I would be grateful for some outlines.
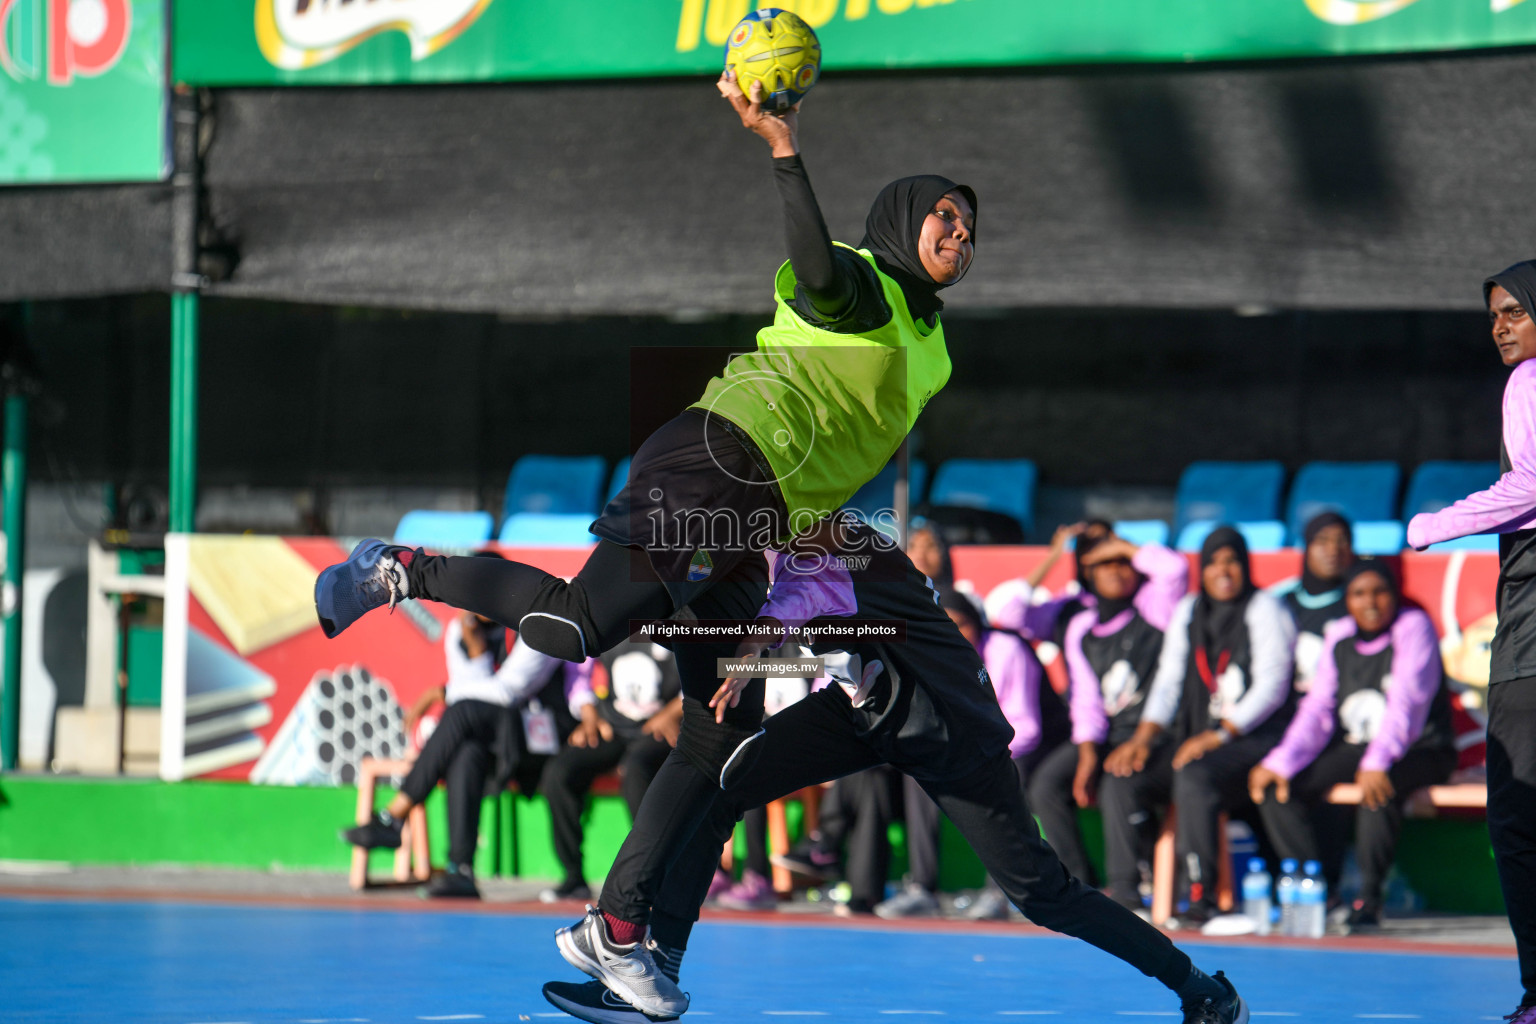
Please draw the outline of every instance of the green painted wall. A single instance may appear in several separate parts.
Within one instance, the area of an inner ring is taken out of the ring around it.
[[[230,782],[89,779],[0,775],[0,859],[52,860],[86,864],[178,864],[275,869],[348,870],[351,850],[336,835],[354,820],[355,788],[270,787]],[[1397,868],[1433,911],[1501,914],[1503,907],[1482,819],[1408,820],[1405,824]],[[555,880],[562,874],[554,858],[548,812],[543,800],[507,793],[483,803],[476,873]],[[585,871],[590,880],[605,875],[629,827],[628,809],[617,795],[593,798],[586,817]],[[941,887],[947,890],[980,887],[986,876],[959,832],[945,819],[941,833]],[[440,789],[427,802],[434,862],[441,863],[447,847],[445,800]],[[892,825],[892,877],[898,879],[908,866],[904,830]],[[1102,822],[1096,811],[1079,814],[1090,852],[1102,849]],[[387,875],[391,853],[374,853],[371,871]],[[790,834],[800,833],[800,806],[789,805]],[[735,848],[738,866],[746,857],[739,827]],[[381,807],[392,793],[381,789],[376,799]]]

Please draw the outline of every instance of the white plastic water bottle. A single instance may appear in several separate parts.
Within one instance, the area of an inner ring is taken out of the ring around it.
[[[1309,860],[1303,866],[1304,875],[1298,883],[1296,899],[1298,934],[1308,938],[1323,938],[1326,928],[1327,885],[1321,874],[1321,867],[1318,862]]]
[[[1277,897],[1281,913],[1280,934],[1284,936],[1297,936],[1296,907],[1298,860],[1287,858],[1280,863],[1282,873],[1277,885]]]
[[[1271,931],[1271,916],[1272,902],[1271,891],[1272,879],[1262,858],[1255,857],[1248,860],[1247,871],[1242,880],[1242,913],[1253,921],[1256,935],[1268,935]]]

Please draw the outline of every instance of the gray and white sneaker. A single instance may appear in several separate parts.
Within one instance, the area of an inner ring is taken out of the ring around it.
[[[936,896],[919,885],[909,883],[902,890],[891,897],[878,903],[872,910],[880,918],[891,919],[936,916],[940,911],[940,906]]]
[[[644,1024],[678,1019],[674,1017],[660,1017],[637,1010],[598,981],[590,980],[582,984],[554,981],[545,984],[542,991],[545,997],[552,1005],[570,1015],[593,1024]]]
[[[602,983],[636,1009],[655,1017],[678,1017],[688,1009],[689,1001],[678,985],[664,974],[652,954],[652,943],[648,940],[630,944],[620,944],[612,941],[600,912],[590,904],[583,919],[576,924],[556,930],[557,947],[567,962]]]
[[[963,912],[963,917],[968,920],[981,921],[1007,920],[1010,915],[1011,905],[1001,891],[989,888],[985,888],[973,899]]]

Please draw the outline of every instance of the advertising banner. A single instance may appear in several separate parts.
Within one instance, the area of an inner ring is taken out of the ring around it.
[[[819,31],[828,70],[1027,65],[1098,62],[1232,60],[1450,50],[1536,43],[1536,4],[1517,0],[932,0],[628,0],[619,6],[604,0],[181,0],[176,4],[174,74],[178,81],[201,85],[280,84],[366,84],[716,74],[729,30],[752,7],[769,5],[794,10]]]
[[[168,780],[202,777],[288,785],[343,785],[353,782],[362,757],[387,759],[405,757],[411,745],[403,730],[404,712],[424,691],[446,681],[443,630],[455,610],[433,602],[405,601],[390,614],[369,614],[335,639],[325,639],[315,615],[313,589],[319,570],[345,558],[354,542],[336,539],[173,534],[166,537],[166,602],[162,676],[161,777]],[[575,574],[586,557],[585,549],[508,551],[509,555],[556,573]]]
[[[0,0],[0,181],[4,184],[111,182],[160,180],[168,173],[165,0]]]
[[[456,610],[433,602],[404,601],[391,613],[368,614],[334,640],[326,640],[315,617],[312,588],[319,570],[346,557],[353,539],[171,534],[166,537],[166,590],[162,693],[161,776],[168,780],[203,777],[288,785],[344,785],[353,782],[362,757],[409,757],[413,737],[403,735],[403,713],[423,692],[445,682],[444,628]],[[1443,663],[1451,687],[1463,768],[1483,763],[1490,644],[1496,622],[1493,601],[1499,561],[1494,553],[1407,553],[1391,562],[1400,569],[1405,598],[1425,608],[1441,631]],[[961,546],[952,550],[957,579],[994,604],[1049,555],[1047,547]],[[497,548],[504,556],[572,577],[586,560],[587,548]],[[1300,573],[1300,553],[1290,550],[1253,555],[1254,580],[1260,586],[1274,586]],[[1040,596],[1067,588],[1074,574],[1070,559],[1061,559],[1044,579]],[[1038,649],[1056,688],[1064,690],[1067,682],[1059,650],[1047,642]]]

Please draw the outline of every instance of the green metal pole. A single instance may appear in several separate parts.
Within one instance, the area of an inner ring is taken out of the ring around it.
[[[169,527],[172,532],[191,532],[194,527],[196,498],[198,321],[199,295],[195,292],[174,292],[172,296],[172,350]]]
[[[0,770],[12,771],[16,769],[19,753],[21,653],[22,639],[21,591],[25,557],[25,524],[27,433],[29,400],[24,393],[11,393],[4,399],[4,448],[0,460],[0,520],[6,542],[5,553],[3,611],[4,643],[3,668],[0,679]]]

